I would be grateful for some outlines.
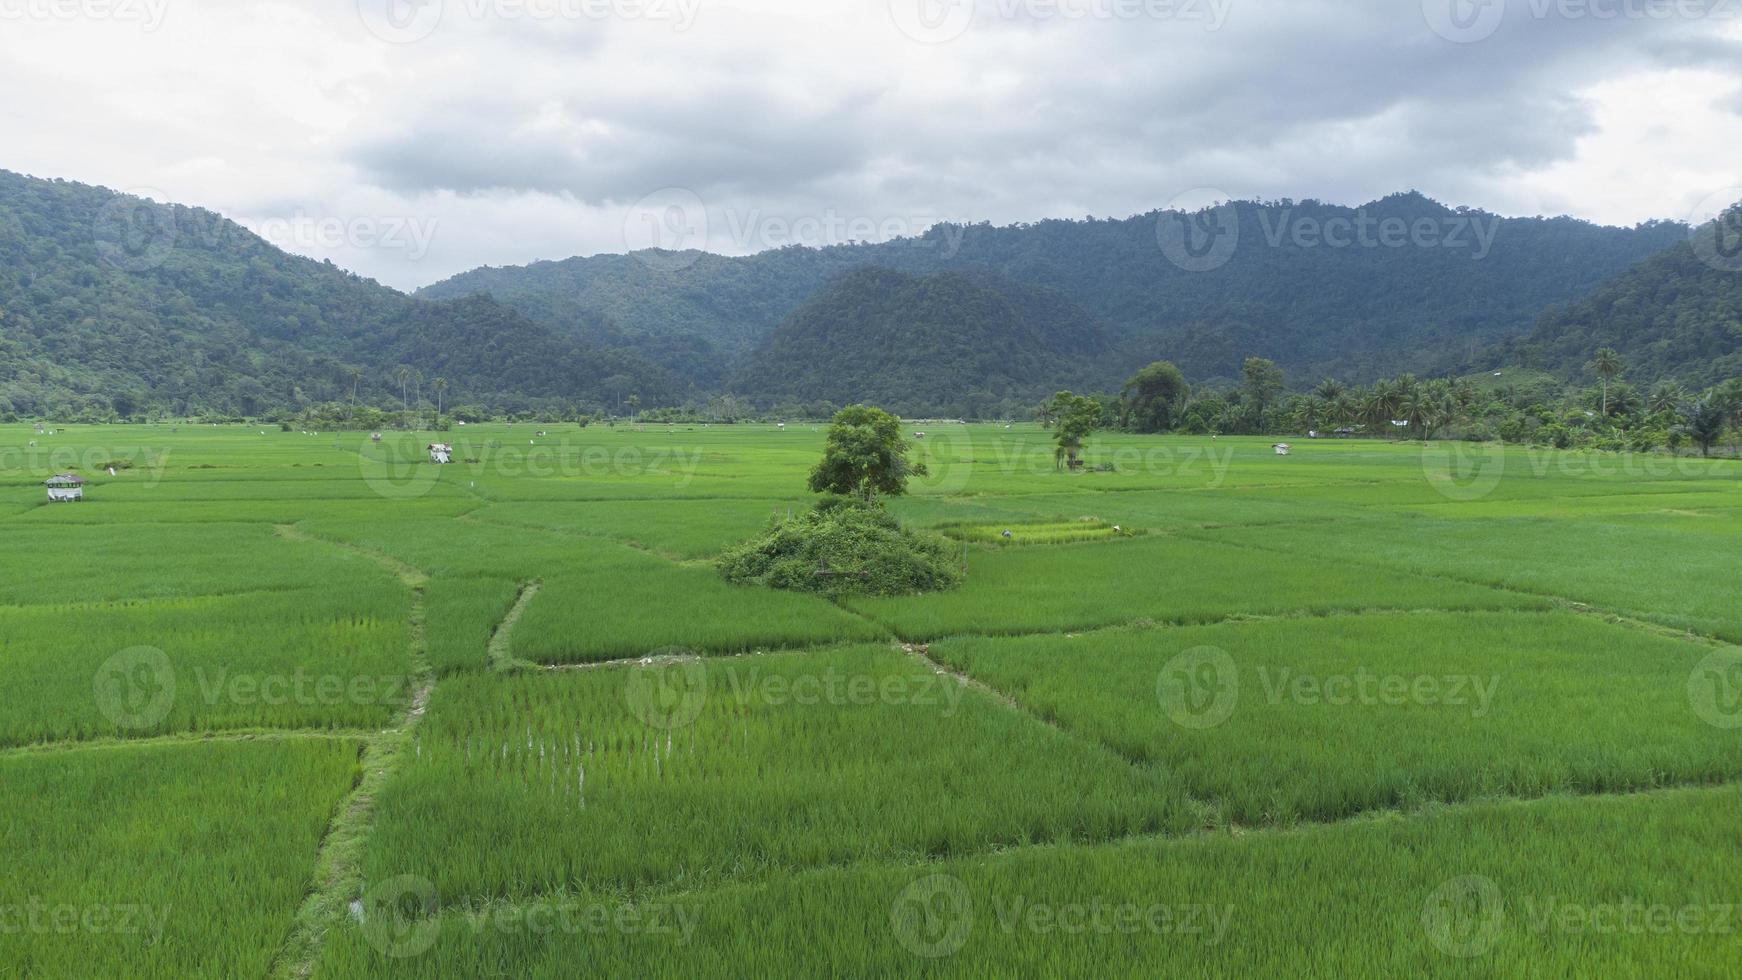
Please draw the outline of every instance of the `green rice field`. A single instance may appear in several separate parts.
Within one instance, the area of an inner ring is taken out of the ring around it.
[[[1056,469],[1051,434],[1036,426],[926,424],[925,475],[888,509],[963,550],[965,584],[942,594],[840,599],[727,584],[711,559],[815,500],[803,487],[824,443],[821,425],[474,425],[444,433],[308,433],[255,426],[0,426],[0,712],[1,976],[372,978],[636,976],[1728,976],[1742,963],[1742,464],[1714,459],[1302,439],[1282,458],[1262,439],[1095,435],[1082,473]],[[71,470],[87,478],[83,502],[47,504],[41,480]],[[453,442],[453,465],[426,463],[424,444]]]

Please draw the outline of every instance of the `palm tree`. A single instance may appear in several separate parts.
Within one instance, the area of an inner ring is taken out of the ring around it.
[[[1654,386],[1649,399],[1648,410],[1654,414],[1668,410],[1672,410],[1688,401],[1690,396],[1686,389],[1675,381],[1663,381]]]
[[[355,408],[359,385],[362,374],[362,369],[357,367],[351,367],[349,371],[353,384],[350,401],[350,408],[348,417],[348,421],[355,418]]]
[[[1388,431],[1392,420],[1398,417],[1403,402],[1409,391],[1402,378],[1396,381],[1381,380],[1374,383],[1367,396],[1362,409],[1367,420],[1377,431]]]
[[[1721,437],[1726,420],[1726,414],[1722,405],[1715,399],[1707,397],[1682,408],[1684,423],[1680,430],[1699,445],[1703,456],[1709,456],[1710,449]]]
[[[1603,390],[1601,416],[1606,419],[1608,415],[1608,395],[1610,383],[1622,371],[1622,362],[1617,350],[1604,346],[1597,351],[1588,366],[1601,378]]]
[[[437,377],[432,383],[432,387],[436,395],[436,416],[438,423],[441,416],[441,408],[443,396],[448,387],[448,383],[445,378]]]
[[[401,365],[396,370],[395,376],[402,389],[402,416],[409,416],[408,387],[412,372],[409,366]]]

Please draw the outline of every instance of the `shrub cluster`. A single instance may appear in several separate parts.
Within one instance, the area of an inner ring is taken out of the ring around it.
[[[774,518],[762,535],[727,552],[719,559],[720,569],[730,582],[828,594],[899,595],[939,591],[957,586],[966,574],[956,546],[940,536],[907,528],[875,506],[840,497],[826,499],[815,508],[791,518]]]

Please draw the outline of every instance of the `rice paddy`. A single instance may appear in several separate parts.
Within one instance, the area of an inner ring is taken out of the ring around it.
[[[962,588],[937,594],[839,600],[726,584],[710,559],[811,499],[801,488],[824,438],[810,426],[605,426],[480,424],[450,433],[455,464],[423,462],[428,433],[310,434],[249,426],[0,427],[0,666],[0,786],[14,813],[0,828],[10,868],[0,892],[0,974],[25,976],[320,977],[834,975],[1723,974],[1742,952],[1742,849],[1732,828],[1742,753],[1742,607],[1735,601],[1742,466],[1716,461],[1482,448],[1475,471],[1419,445],[1304,441],[1282,459],[1261,439],[1095,436],[1085,473],[1059,473],[1041,428],[928,424],[927,473],[890,511],[956,539],[970,570]],[[83,503],[47,504],[40,480],[71,468],[89,479]]]

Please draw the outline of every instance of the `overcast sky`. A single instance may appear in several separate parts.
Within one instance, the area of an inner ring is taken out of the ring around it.
[[[470,268],[664,245],[735,253],[919,232],[937,220],[1012,222],[1049,217],[1120,216],[1221,197],[1312,197],[1355,205],[1403,188],[1508,214],[1571,214],[1608,224],[1701,216],[1742,196],[1742,0],[456,0],[0,0],[0,168],[95,183],[219,211],[285,246],[409,290]]]

